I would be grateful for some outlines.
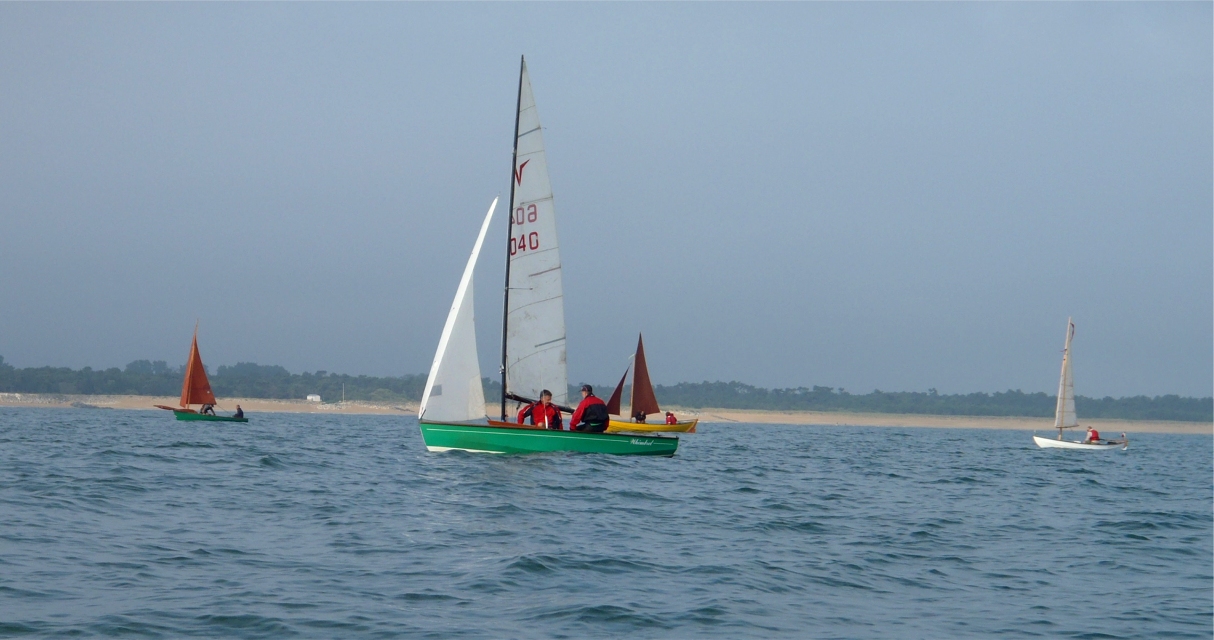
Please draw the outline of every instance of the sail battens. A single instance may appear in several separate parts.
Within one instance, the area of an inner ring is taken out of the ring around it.
[[[542,356],[545,352],[550,351],[563,345],[552,345],[541,349],[537,349],[532,353],[512,364],[518,364],[527,360]],[[518,395],[526,395],[521,393]]]
[[[551,390],[555,404],[565,404],[568,394],[562,273],[552,188],[549,177],[541,124],[525,60],[520,69],[512,191],[510,214],[507,293],[503,337],[504,391],[508,389],[521,396],[537,398],[542,389]]]
[[[544,303],[563,299],[563,295],[559,295],[527,303],[526,305],[521,305],[517,307],[512,306],[511,317],[518,316],[520,312],[521,312],[528,307],[539,305]],[[518,290],[531,291],[535,288],[530,289],[516,289]],[[511,289],[516,291],[515,287]]]
[[[553,248],[530,250],[525,253],[531,256],[539,255],[545,253],[549,252],[558,251],[554,246]],[[559,269],[561,265],[558,263],[554,269]]]
[[[1077,415],[1075,409],[1071,354],[1071,343],[1075,330],[1075,324],[1068,318],[1067,332],[1064,347],[1057,398],[1055,427],[1059,429],[1078,426]]]
[[[530,204],[534,204],[547,201],[548,202],[554,201],[551,195],[547,197],[529,201],[519,202],[517,206],[524,206]]]

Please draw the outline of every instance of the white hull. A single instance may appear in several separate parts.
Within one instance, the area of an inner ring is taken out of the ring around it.
[[[1128,440],[1122,442],[1100,443],[1087,443],[1049,438],[1033,435],[1034,441],[1038,447],[1045,448],[1077,449],[1090,450],[1113,450],[1120,449],[1124,450],[1128,448]]]

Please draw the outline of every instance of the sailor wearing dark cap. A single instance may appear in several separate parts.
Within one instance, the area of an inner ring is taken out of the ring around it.
[[[570,430],[601,433],[607,430],[609,418],[606,405],[602,400],[594,395],[592,386],[584,383],[581,387],[582,400],[571,417]]]

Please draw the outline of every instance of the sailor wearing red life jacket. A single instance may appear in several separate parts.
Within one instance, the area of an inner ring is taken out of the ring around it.
[[[1087,431],[1087,436],[1084,443],[1092,443],[1096,442],[1100,440],[1100,436],[1097,430],[1091,427],[1089,427]]]
[[[571,418],[570,429],[576,431],[582,431],[600,433],[606,431],[609,421],[609,417],[606,405],[602,400],[593,395],[593,388],[585,383],[581,388],[583,399],[576,409]]]
[[[546,389],[541,392],[540,400],[525,407],[518,413],[517,422],[521,425],[529,415],[532,425],[547,427],[547,429],[562,430],[563,426],[560,411],[555,405],[551,404],[552,395],[550,391]]]
[[[677,423],[677,419],[673,413],[668,411],[666,414],[666,419],[665,423],[668,425],[672,425]]]

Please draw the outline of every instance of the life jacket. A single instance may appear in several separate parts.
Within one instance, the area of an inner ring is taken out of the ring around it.
[[[609,416],[606,405],[599,402],[586,407],[582,415],[582,422],[588,425],[595,426],[606,425],[609,421]]]
[[[531,425],[545,426],[550,429],[560,430],[563,426],[560,411],[555,405],[549,404],[546,409],[540,401],[529,405],[519,412],[518,417],[518,423],[522,424],[527,417],[531,416]]]

